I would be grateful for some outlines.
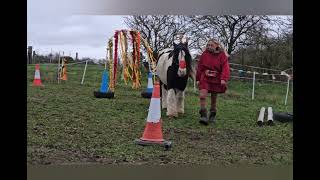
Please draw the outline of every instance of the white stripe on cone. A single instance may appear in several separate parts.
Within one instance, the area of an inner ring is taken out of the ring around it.
[[[36,70],[35,73],[34,79],[40,79],[40,74],[39,70]]]
[[[148,78],[148,83],[147,88],[151,88],[149,89],[153,88],[153,85],[152,78]]]
[[[161,115],[160,106],[160,98],[152,98],[151,101],[148,114],[147,121],[148,122],[156,123],[160,122]]]

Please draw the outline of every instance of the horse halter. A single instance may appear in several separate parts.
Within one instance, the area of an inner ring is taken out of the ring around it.
[[[182,68],[186,68],[186,64],[185,60],[183,61],[179,61],[179,67]]]
[[[187,36],[182,33],[178,33],[174,38],[174,43],[173,41],[174,48],[173,52],[174,52],[178,53],[178,62],[174,62],[179,68],[184,69],[186,68],[186,62],[185,58],[184,60],[179,59],[180,58],[179,55],[181,52],[182,50],[186,55],[187,45],[188,47],[187,42]]]

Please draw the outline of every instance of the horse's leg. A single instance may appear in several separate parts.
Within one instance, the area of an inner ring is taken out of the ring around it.
[[[162,109],[168,108],[167,107],[167,91],[164,87],[164,84],[162,84],[162,89],[161,87],[162,91],[162,98],[161,96],[162,100]]]
[[[172,88],[168,90],[167,97],[167,116],[173,117],[171,116],[178,117],[178,115],[176,109],[176,101],[175,92],[173,88]]]
[[[176,98],[177,102],[177,112],[183,114],[184,114],[184,104],[185,92],[183,91],[177,90]]]

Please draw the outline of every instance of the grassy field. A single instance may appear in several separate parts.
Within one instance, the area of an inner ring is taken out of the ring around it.
[[[68,66],[68,76],[69,80],[65,83],[58,84],[52,81],[56,67],[41,65],[41,74],[45,88],[37,88],[31,86],[34,74],[34,66],[30,65],[28,69],[27,114],[27,164],[45,165],[50,164],[123,164],[139,165],[146,164],[195,164],[219,166],[256,165],[292,165],[293,138],[292,123],[283,123],[275,122],[274,126],[257,127],[256,122],[260,108],[272,106],[274,111],[292,111],[292,89],[289,95],[288,106],[283,105],[286,92],[286,84],[257,83],[255,100],[251,100],[251,83],[233,80],[229,84],[229,89],[227,93],[218,97],[218,105],[217,123],[215,127],[199,125],[199,101],[197,92],[193,91],[192,81],[190,81],[186,94],[185,107],[185,114],[177,119],[169,120],[162,110],[163,128],[164,139],[174,142],[171,151],[164,151],[162,147],[152,146],[142,147],[134,144],[134,140],[141,137],[145,126],[150,100],[142,98],[140,94],[147,85],[147,76],[143,74],[142,88],[138,90],[132,90],[131,85],[125,85],[122,80],[118,80],[114,99],[95,99],[92,92],[99,89],[103,67],[95,65],[88,66],[87,73],[83,85],[80,84],[83,71],[83,65]]]

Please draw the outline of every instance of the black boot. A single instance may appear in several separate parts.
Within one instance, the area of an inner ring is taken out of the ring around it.
[[[215,111],[211,111],[209,117],[209,122],[211,123],[215,123],[216,121],[215,122],[216,112]]]
[[[206,125],[208,125],[208,124],[207,110],[206,109],[202,109],[198,112],[200,113],[200,118],[199,123]]]

